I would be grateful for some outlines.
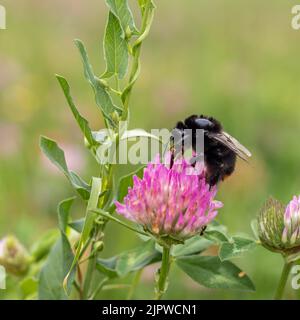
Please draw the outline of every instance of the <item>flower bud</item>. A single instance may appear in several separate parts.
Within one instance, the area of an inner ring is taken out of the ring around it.
[[[286,208],[284,216],[284,229],[282,234],[282,238],[283,244],[284,242],[287,247],[295,247],[299,246],[300,248],[300,196],[297,198],[295,195]]]
[[[272,198],[268,199],[261,211],[258,218],[258,233],[261,243],[267,248],[272,251],[279,252],[286,256],[290,256],[297,253],[300,253],[300,198],[294,197],[292,201],[285,208],[282,203],[277,200]]]
[[[0,240],[0,264],[5,268],[7,272],[17,276],[21,276],[25,274],[28,270],[30,261],[30,257],[27,251],[21,243],[13,236],[8,236]]]

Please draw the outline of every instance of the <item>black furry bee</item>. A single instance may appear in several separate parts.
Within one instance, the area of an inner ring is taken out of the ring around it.
[[[251,157],[251,153],[234,138],[224,131],[220,122],[212,117],[192,115],[183,121],[178,122],[174,130],[178,132],[179,129],[181,137],[180,146],[184,145],[185,141],[190,141],[191,145],[186,147],[192,147],[195,152],[196,150],[196,130],[201,128],[204,132],[204,160],[206,168],[206,178],[211,187],[223,180],[234,172],[237,156],[246,161],[248,157]],[[172,143],[174,153],[173,154],[174,158],[178,153],[178,148],[176,148],[177,142],[173,140]],[[186,132],[191,132],[192,136],[193,137],[187,136]],[[190,128],[191,130],[183,131]]]

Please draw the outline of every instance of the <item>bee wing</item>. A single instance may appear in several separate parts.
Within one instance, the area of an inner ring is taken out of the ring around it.
[[[221,133],[216,133],[210,132],[206,135],[209,135],[207,136],[218,141],[226,146],[234,152],[242,159],[247,162],[247,158],[251,157],[252,155],[250,151],[245,147],[237,140],[226,132],[222,131]]]

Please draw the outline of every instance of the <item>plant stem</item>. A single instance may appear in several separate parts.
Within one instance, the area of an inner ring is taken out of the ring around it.
[[[151,13],[151,8],[152,4],[151,0],[147,0],[144,13],[143,13],[141,30],[140,33],[140,37],[134,45],[132,54],[133,58],[131,70],[129,77],[129,81],[128,85],[124,91],[122,95],[122,100],[124,109],[123,120],[127,120],[128,114],[129,102],[133,86],[136,80],[140,70],[140,56],[141,52],[142,42],[147,35],[149,31],[152,22],[153,16],[153,9]]]
[[[171,262],[170,259],[170,253],[171,247],[164,246],[163,249],[162,262],[161,267],[158,272],[158,277],[159,277],[157,282],[155,300],[160,300],[165,292],[166,292],[168,284],[168,277],[170,269]]]
[[[283,296],[284,291],[292,265],[294,265],[290,262],[286,262],[285,260],[284,266],[282,271],[281,276],[277,289],[275,296],[275,300],[281,300]]]
[[[84,281],[83,292],[83,299],[86,300],[88,299],[90,288],[94,272],[94,271],[96,267],[96,256],[95,254],[89,259],[88,266],[86,273],[86,276]],[[91,253],[93,250],[93,243],[91,247]]]
[[[95,289],[94,294],[93,292],[89,298],[89,300],[94,300],[95,298],[102,289],[106,283],[107,283],[109,279],[108,278],[104,278],[99,284],[97,288]]]
[[[140,280],[143,269],[139,269],[141,270],[138,270],[134,276],[134,278],[130,289],[127,296],[127,300],[131,300],[135,291]]]
[[[96,242],[102,240],[103,238],[103,232],[104,224],[100,224],[98,228],[95,232],[95,235],[91,245],[91,250],[90,255],[91,253],[91,257],[89,260],[83,287],[83,299],[86,300],[89,298],[89,295],[92,283],[94,272],[96,268],[97,259],[99,251],[98,251],[95,247]],[[95,248],[96,249],[96,250],[94,253]]]

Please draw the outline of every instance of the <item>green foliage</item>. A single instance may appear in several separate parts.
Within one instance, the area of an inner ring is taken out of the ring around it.
[[[36,293],[38,289],[38,281],[35,277],[29,276],[27,277],[25,277],[20,283],[20,287],[22,295],[22,299],[32,299],[36,297]]]
[[[248,276],[228,260],[242,254],[255,247],[255,241],[246,238],[228,235],[225,227],[215,223],[208,227],[204,237],[198,235],[172,248],[170,259],[168,243],[161,239],[160,245],[164,247],[162,259],[161,248],[149,234],[137,226],[132,227],[112,214],[114,209],[113,200],[122,201],[133,183],[133,176],[143,177],[144,167],[121,178],[116,187],[114,179],[114,166],[104,163],[99,159],[95,148],[102,144],[107,144],[112,148],[115,143],[117,151],[120,141],[138,137],[154,139],[158,138],[141,129],[117,131],[121,120],[128,120],[129,103],[132,90],[140,72],[140,56],[142,44],[148,35],[153,21],[155,5],[151,0],[139,0],[141,15],[141,27],[137,28],[127,0],[106,0],[109,10],[103,44],[106,69],[102,76],[97,76],[89,60],[86,48],[81,40],[75,40],[83,65],[85,77],[94,91],[96,103],[103,116],[106,128],[113,129],[113,132],[102,129],[92,131],[87,120],[79,112],[72,97],[70,86],[64,77],[57,75],[57,79],[63,91],[71,111],[87,143],[88,148],[92,150],[100,169],[99,177],[93,177],[91,187],[73,172],[69,171],[64,154],[55,141],[42,137],[40,143],[43,152],[65,175],[75,189],[87,203],[85,217],[69,223],[69,212],[74,198],[63,201],[58,208],[60,236],[52,248],[40,273],[38,289],[40,299],[68,299],[74,284],[77,269],[80,265],[81,259],[89,247],[88,266],[82,284],[75,283],[80,298],[88,299],[96,296],[98,291],[91,292],[95,268],[105,277],[104,281],[124,277],[153,263],[162,260],[163,282],[160,288],[165,288],[170,261],[174,260],[181,269],[197,282],[211,288],[224,288],[243,290],[254,290],[254,286]],[[98,257],[103,248],[104,229],[108,221],[113,221],[146,238],[142,245],[136,248],[105,259]],[[38,261],[46,256],[52,243],[46,237],[35,251],[34,255]],[[74,257],[66,232],[69,227],[80,233]],[[34,279],[27,278],[23,285],[23,293],[26,298],[34,292]],[[212,246],[219,246],[219,257],[203,256],[204,251]],[[104,286],[100,282],[99,291]],[[160,295],[166,291],[161,289]]]
[[[121,178],[118,184],[118,190],[116,199],[120,202],[122,202],[123,199],[126,195],[128,191],[128,188],[133,186],[133,176],[135,176],[135,175],[140,178],[143,176],[144,168],[145,167],[143,167]]]
[[[192,255],[199,254],[210,247],[214,244],[212,241],[208,240],[203,237],[199,236],[195,236],[190,239],[186,240],[184,244],[180,244],[173,247],[172,254],[174,257]]]
[[[215,221],[210,225],[206,228],[204,235],[205,238],[216,243],[219,247],[219,258],[223,261],[231,259],[235,257],[238,257],[247,252],[254,249],[258,245],[257,241],[248,237],[238,236],[232,236],[228,235],[227,228],[221,225]]]
[[[202,256],[186,256],[176,258],[176,264],[196,282],[209,288],[242,290],[251,291],[256,290],[252,282],[247,275],[243,272],[236,266],[232,263],[228,261],[222,262],[218,257]]]
[[[95,96],[96,103],[100,109],[109,127],[115,128],[117,124],[114,118],[115,115],[121,115],[121,109],[114,104],[110,95],[108,91],[109,87],[101,79],[97,78],[94,74],[93,68],[89,62],[89,59],[84,45],[81,41],[77,39],[75,43],[81,55],[83,65],[84,69],[84,73],[87,80],[90,84],[93,89]]]
[[[75,275],[74,269],[70,274],[67,284],[63,289],[63,282],[70,269],[73,259],[74,259],[72,249],[66,233],[70,211],[74,198],[70,198],[61,202],[58,207],[58,213],[59,227],[61,235],[53,247],[39,275],[39,282],[38,295],[40,300],[64,300],[68,299],[68,294],[70,293]]]
[[[69,225],[71,228],[79,233],[81,233],[83,229],[85,220],[85,218],[81,218],[81,219],[76,220],[69,223]]]
[[[110,12],[106,28],[104,43],[105,58],[107,67],[106,66],[106,71],[102,78],[109,78],[115,75],[118,79],[122,79],[126,75],[128,67],[128,55],[127,42],[119,20],[114,14]]]
[[[34,243],[30,251],[32,257],[36,262],[41,260],[42,259],[46,256],[47,256],[51,249],[51,248],[54,244],[59,236],[59,231],[57,230],[50,230],[38,240]]]
[[[240,256],[244,253],[250,250],[255,248],[257,244],[254,240],[237,236],[233,237],[231,242],[226,242],[222,243],[219,252],[219,256],[222,262],[223,261],[228,260],[232,258]]]
[[[106,0],[106,2],[111,11],[118,19],[119,20],[123,30],[124,34],[126,34],[129,30],[134,34],[138,34],[138,31],[135,25],[132,13],[129,7],[128,2],[127,0]]]
[[[102,273],[106,276],[110,278],[123,277],[129,274],[129,273],[137,271],[153,263],[161,260],[161,254],[155,248],[155,244],[152,240],[143,243],[142,245],[136,248],[129,251],[126,251],[117,256],[106,259],[97,259],[97,267],[98,271]]]
[[[76,107],[73,100],[72,95],[71,97],[70,87],[66,79],[61,76],[57,75],[56,76],[56,77],[65,95],[66,99],[73,114],[84,136],[87,140],[91,147],[92,146],[96,144],[87,120],[81,116]]]
[[[89,200],[87,206],[86,214],[83,227],[78,245],[77,247],[75,256],[72,263],[64,280],[65,281],[69,282],[69,279],[74,271],[75,271],[75,267],[82,252],[82,250],[86,243],[89,241],[96,217],[96,214],[90,210],[97,208],[100,192],[101,194],[102,180],[99,178],[92,178],[92,186]]]
[[[215,222],[215,223],[210,224],[205,231],[204,236],[209,240],[215,241],[217,243],[227,242],[230,241],[230,237],[228,236],[226,227]]]
[[[90,192],[90,186],[80,178],[77,174],[73,172],[68,169],[63,150],[58,146],[56,142],[50,139],[45,137],[40,137],[40,147],[43,152],[46,156],[68,179],[73,187],[79,194],[83,199],[88,199]]]

